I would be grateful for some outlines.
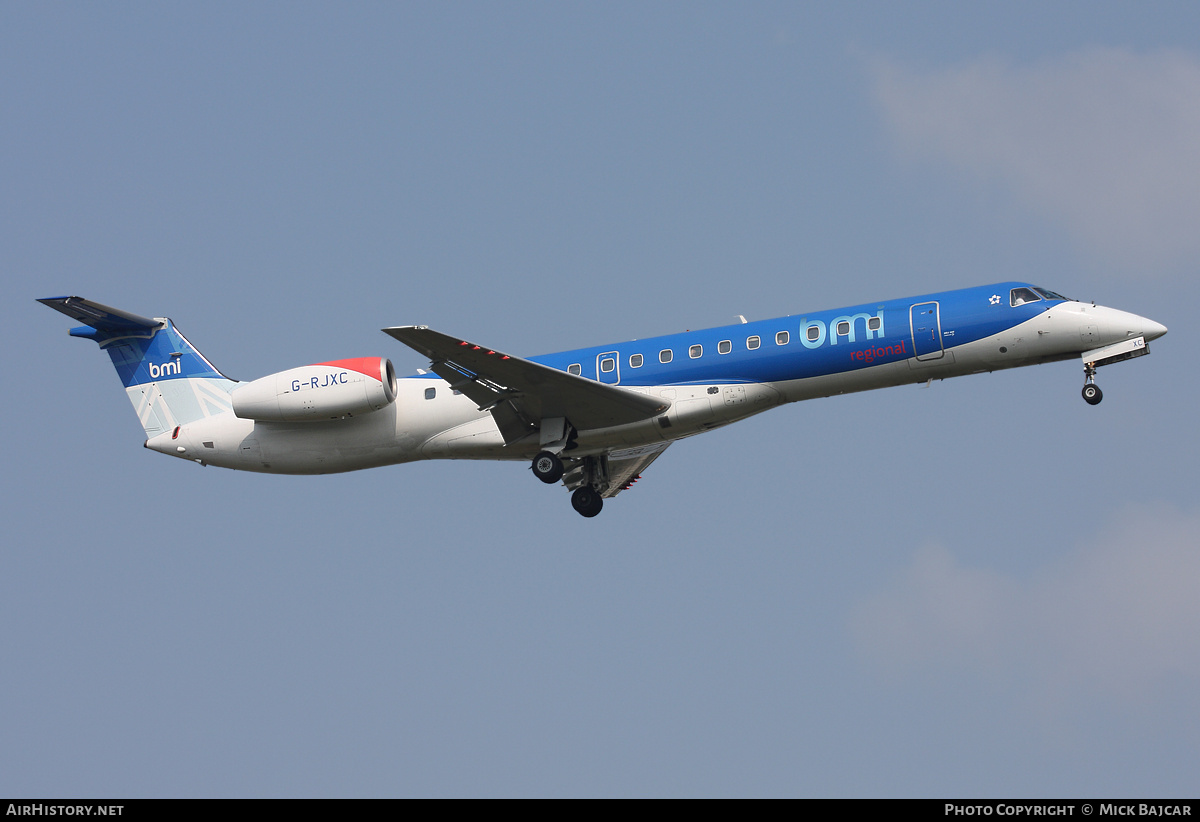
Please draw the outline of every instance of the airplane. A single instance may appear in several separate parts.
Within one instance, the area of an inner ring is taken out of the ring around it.
[[[182,334],[169,318],[147,318],[75,296],[38,300],[83,324],[69,334],[94,341],[109,354],[146,434],[144,447],[201,464],[266,473],[323,474],[429,459],[527,460],[538,480],[570,489],[573,508],[584,517],[596,517],[606,500],[631,487],[671,443],[796,401],[1081,357],[1084,368],[1083,399],[1094,406],[1103,396],[1094,379],[1098,367],[1149,354],[1148,343],[1168,332],[1164,325],[1129,312],[1073,300],[1025,282],[1007,282],[844,308],[739,324],[523,358],[419,325],[381,329],[430,360],[429,370],[399,379],[389,358],[373,357],[337,360],[298,367],[243,383],[224,377]]]

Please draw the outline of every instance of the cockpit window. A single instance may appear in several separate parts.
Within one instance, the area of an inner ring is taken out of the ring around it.
[[[1034,290],[1048,300],[1067,300],[1069,299],[1055,292],[1039,287],[1035,287]]]
[[[1010,305],[1014,307],[1041,300],[1041,297],[1030,288],[1021,287],[1012,289],[1010,293]]]

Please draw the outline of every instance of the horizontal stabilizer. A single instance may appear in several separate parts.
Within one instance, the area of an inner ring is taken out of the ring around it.
[[[127,331],[145,331],[161,327],[161,322],[117,309],[76,296],[38,299],[39,302],[95,329],[108,332]]]

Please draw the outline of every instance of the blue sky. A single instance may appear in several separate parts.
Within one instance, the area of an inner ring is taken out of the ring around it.
[[[15,354],[6,392],[5,544],[0,556],[0,794],[51,796],[670,795],[1195,796],[1200,675],[1200,506],[1188,319],[1200,289],[1200,12],[1185,3],[496,4],[7,4],[0,8],[0,234],[5,346]],[[672,447],[635,487],[587,521],[519,464],[442,462],[312,478],[246,475],[164,459],[141,448],[141,431],[107,359],[34,299],[73,293],[148,316],[171,316],[213,363],[238,380],[332,358],[386,355],[406,374],[426,364],[378,330],[418,322],[525,355],[1010,279],[1019,279],[1151,317],[1172,329],[1147,358],[1100,371],[1104,404],[1085,406],[1075,362],[792,405]]]

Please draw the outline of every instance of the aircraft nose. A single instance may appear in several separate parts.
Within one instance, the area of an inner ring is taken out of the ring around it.
[[[1144,323],[1143,328],[1143,335],[1147,341],[1156,339],[1166,334],[1168,330],[1166,326],[1155,321],[1143,318]]]
[[[1163,325],[1145,317],[1121,310],[1100,306],[1084,308],[1089,325],[1098,330],[1101,343],[1106,345],[1137,337],[1143,337],[1148,341],[1159,338],[1167,332],[1167,328]]]

